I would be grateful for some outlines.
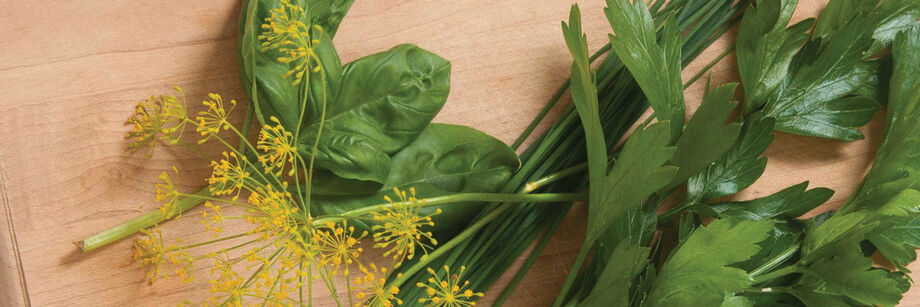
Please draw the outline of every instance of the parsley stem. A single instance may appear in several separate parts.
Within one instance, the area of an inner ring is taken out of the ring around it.
[[[778,255],[753,270],[749,274],[753,279],[760,275],[764,273],[768,272],[783,263],[791,257],[799,250],[799,244],[794,244],[783,251]]]
[[[800,273],[799,265],[792,265],[783,268],[754,278],[753,285],[756,285],[771,281],[780,277],[796,273]]]

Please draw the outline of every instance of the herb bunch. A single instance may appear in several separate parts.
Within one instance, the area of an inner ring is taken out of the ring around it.
[[[643,1],[609,0],[606,12],[614,33],[610,37],[613,52],[621,58],[648,98],[657,122],[643,124],[628,139],[610,168],[597,109],[596,89],[576,6],[563,30],[574,61],[572,71],[572,95],[587,137],[591,189],[587,238],[555,305],[590,305],[613,302],[618,306],[726,305],[730,306],[777,305],[833,306],[895,305],[909,286],[904,265],[914,259],[916,233],[912,226],[918,215],[920,203],[910,175],[914,148],[888,146],[891,133],[917,134],[909,116],[920,90],[910,72],[916,70],[918,11],[916,3],[901,1],[866,1],[852,11],[853,1],[832,1],[816,23],[809,19],[787,28],[796,1],[759,1],[745,11],[735,46],[746,99],[739,118],[729,118],[737,103],[731,100],[737,84],[710,87],[696,113],[683,125],[683,97],[677,72],[680,33],[670,20],[658,31]],[[765,197],[743,202],[716,202],[719,197],[732,195],[751,185],[762,174],[767,160],[760,156],[773,139],[772,130],[849,141],[863,137],[855,128],[870,120],[887,90],[889,109],[888,136],[880,151],[887,159],[877,159],[858,194],[840,210],[802,221],[796,218],[825,202],[834,192],[826,188],[807,190],[807,181]],[[666,224],[679,215],[676,247],[668,253],[661,244]],[[681,184],[688,188],[683,202],[656,215],[664,200]],[[875,268],[868,256],[876,249],[899,267],[895,270]],[[875,54],[894,42],[893,60]],[[878,67],[892,60],[893,74]],[[591,253],[591,265],[579,271]],[[890,76],[890,86],[883,81]]]

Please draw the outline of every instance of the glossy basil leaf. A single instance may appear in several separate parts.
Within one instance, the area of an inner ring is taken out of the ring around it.
[[[329,36],[334,36],[337,31],[339,25],[344,18],[354,1],[355,0],[300,0],[306,2],[307,8],[306,10],[310,15],[314,23],[320,25]]]
[[[378,191],[382,185],[378,182],[347,179],[337,176],[330,171],[323,169],[315,169],[312,179],[311,192],[314,195],[351,195],[372,194]]]
[[[323,124],[315,161],[317,165],[343,178],[383,183],[390,168],[389,156],[409,144],[429,123],[445,103],[449,91],[450,63],[436,55],[413,45],[401,45],[389,50],[362,58],[346,65],[343,72],[340,87],[332,102],[327,104],[325,120]],[[298,148],[303,156],[310,156],[316,136],[320,131],[320,122],[318,119],[305,126],[298,141]]]
[[[384,196],[393,194],[392,188],[397,187],[403,190],[414,188],[419,198],[426,198],[466,192],[494,192],[509,180],[520,164],[515,152],[502,142],[484,133],[469,127],[443,124],[431,124],[408,146],[394,156],[392,166],[382,189],[372,195],[356,196],[315,196],[312,204],[314,212],[321,215],[330,214],[340,214],[351,210],[384,203]],[[437,228],[443,231],[455,230],[477,213],[481,207],[482,203],[459,203],[439,207],[445,212],[433,217]],[[437,207],[424,208],[423,214],[431,214]]]
[[[720,217],[729,217],[741,219],[759,220],[762,219],[794,219],[808,212],[827,201],[833,195],[834,191],[826,188],[817,188],[805,191],[809,183],[806,181],[770,195],[764,197],[746,201],[736,202],[730,202],[713,205],[712,208],[718,213]]]
[[[258,37],[263,31],[261,27],[266,18],[271,18],[271,10],[279,7],[279,2],[272,0],[244,0],[242,6],[240,20],[240,43],[241,79],[244,90],[250,98],[257,118],[262,124],[266,124],[271,116],[276,116],[289,131],[295,131],[306,89],[301,85],[292,85],[293,78],[283,76],[292,68],[287,64],[278,62],[277,58],[283,56],[276,50],[263,51]],[[336,85],[341,77],[341,62],[332,43],[332,35],[327,31],[314,31],[310,34],[321,39],[314,46],[314,50],[323,68],[321,72],[311,72],[309,93],[335,93]],[[306,118],[319,117],[321,102],[317,97],[315,101],[307,101]],[[339,8],[339,13],[344,14],[351,1],[333,1],[327,1],[330,7]],[[342,4],[348,2],[348,6],[334,5],[332,3]],[[326,91],[320,91],[325,83]],[[312,1],[310,5],[320,2]],[[321,78],[321,73],[326,78]]]

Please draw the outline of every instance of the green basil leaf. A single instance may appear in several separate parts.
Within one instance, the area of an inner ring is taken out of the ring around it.
[[[263,51],[258,36],[264,31],[261,27],[266,18],[271,18],[271,10],[279,7],[279,2],[270,0],[244,0],[240,17],[240,43],[241,79],[244,90],[250,98],[256,117],[262,124],[266,124],[271,116],[278,118],[286,129],[293,132],[296,128],[306,89],[301,85],[292,85],[293,78],[283,76],[292,68],[287,64],[278,62],[277,58],[283,55],[275,50]],[[311,71],[309,90],[311,98],[305,111],[305,118],[310,119],[319,116],[321,103],[320,97],[312,97],[314,93],[335,93],[342,71],[341,62],[332,43],[332,36],[327,30],[323,34],[315,30],[313,34],[320,38],[319,42],[313,46],[323,70],[319,73]],[[331,2],[340,3],[344,1],[330,0],[330,7],[344,8],[340,5],[336,6]],[[325,78],[320,78],[321,74],[325,74]],[[326,90],[322,90],[325,82]],[[311,6],[316,1],[311,1]],[[345,11],[340,12],[343,16]]]
[[[467,192],[494,192],[509,180],[520,164],[515,152],[502,142],[484,133],[469,127],[443,124],[431,124],[408,146],[394,156],[391,169],[383,187],[376,194],[360,196],[315,196],[312,205],[316,214],[340,214],[352,210],[383,203],[386,195],[392,196],[394,187],[404,190],[414,188],[420,198],[434,197]],[[482,204],[476,203],[442,205],[440,207],[444,212],[433,217],[437,229],[444,231],[452,231],[463,225],[478,212]],[[422,214],[431,214],[437,207],[424,208]]]
[[[327,106],[315,159],[316,165],[344,178],[384,183],[390,166],[389,155],[397,152],[418,136],[445,103],[449,91],[450,63],[436,55],[413,45],[401,45],[389,50],[359,59],[345,66],[338,92]],[[320,131],[320,120],[308,124],[301,132],[298,148],[303,156],[310,156],[316,136]]]
[[[310,15],[314,23],[320,25],[330,37],[335,35],[339,25],[344,18],[354,1],[355,0],[300,0],[306,2],[307,9],[306,10]]]

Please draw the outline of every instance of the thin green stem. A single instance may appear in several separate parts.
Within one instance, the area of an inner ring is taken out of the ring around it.
[[[791,265],[781,269],[762,275],[755,278],[752,284],[756,285],[771,281],[784,276],[797,273],[801,273],[800,269],[798,265]]]
[[[561,306],[575,280],[575,278],[593,244],[583,244],[581,249],[574,262],[563,286],[552,307],[557,307]]]
[[[491,193],[464,193],[424,199],[421,207],[437,206],[442,205],[461,202],[498,202],[502,203],[543,202],[567,202],[587,200],[587,195],[580,193],[557,193],[535,194],[513,194]],[[393,203],[386,203],[353,210],[340,214],[344,217],[353,217],[380,211],[384,210],[396,204]]]
[[[119,225],[93,235],[87,238],[73,243],[84,252],[88,252],[131,235],[139,231],[153,226],[159,223],[167,220],[163,214],[162,215],[159,210],[155,210]],[[196,198],[182,198],[177,203],[176,209],[179,214],[202,203]],[[203,196],[210,195],[208,188],[204,188],[193,195]]]
[[[684,89],[688,88],[691,85],[717,64],[725,57],[734,51],[735,46],[732,46],[726,50],[712,61],[710,62],[699,71],[689,80],[683,85]]]
[[[779,254],[755,269],[748,274],[753,278],[755,278],[762,274],[770,271],[777,267],[788,260],[790,258],[798,251],[800,247],[798,244],[794,244],[783,251]]]

